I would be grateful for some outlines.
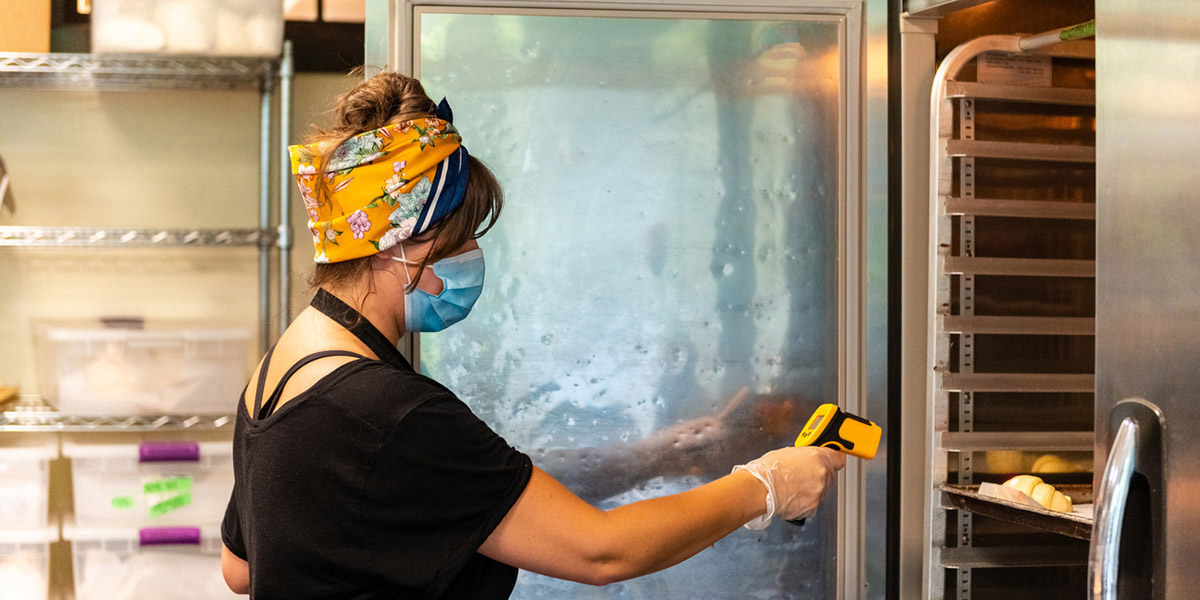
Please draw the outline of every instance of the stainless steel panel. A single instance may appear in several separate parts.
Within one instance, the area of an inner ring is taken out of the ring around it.
[[[849,174],[850,181],[863,181],[862,203],[864,207],[864,254],[863,311],[864,331],[861,341],[864,354],[862,358],[865,388],[858,410],[881,426],[885,432],[876,458],[863,465],[865,482],[858,510],[861,517],[860,542],[850,542],[851,546],[857,546],[858,572],[852,577],[846,574],[842,598],[882,600],[887,596],[887,534],[899,525],[888,521],[888,461],[900,459],[889,455],[887,448],[891,429],[888,419],[888,288],[900,282],[888,282],[888,253],[889,243],[888,220],[888,88],[888,0],[867,0],[856,10],[862,23],[862,93],[865,107],[860,117],[864,124],[861,138],[864,159],[859,172]]]
[[[1200,504],[1195,501],[1200,481],[1200,404],[1197,382],[1200,358],[1200,171],[1195,167],[1200,153],[1200,4],[1190,0],[1138,2],[1131,0],[1098,0],[1097,89],[1097,305],[1096,454],[1105,457],[1112,434],[1108,413],[1117,402],[1139,396],[1161,408],[1165,421],[1163,432],[1165,495],[1165,598],[1193,598],[1200,587],[1200,570],[1195,567],[1200,551]]]

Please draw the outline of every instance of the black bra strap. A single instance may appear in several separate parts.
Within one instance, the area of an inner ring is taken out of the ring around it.
[[[276,347],[272,346],[265,355],[263,361],[258,378],[253,415],[258,415],[261,410],[266,377],[270,364],[273,352]]]
[[[347,351],[337,350],[330,350],[310,354],[297,361],[280,379],[266,403],[259,408],[259,402],[261,398],[262,381],[263,375],[260,375],[260,394],[256,401],[256,419],[264,418],[273,412],[280,398],[287,381],[302,367],[316,360],[334,356],[346,356],[358,358],[366,358],[359,354]],[[265,363],[263,373],[265,376]]]

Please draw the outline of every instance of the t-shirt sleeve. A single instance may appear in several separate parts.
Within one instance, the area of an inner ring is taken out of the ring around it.
[[[478,418],[458,399],[443,393],[417,406],[397,424],[378,454],[364,489],[365,523],[377,530],[369,539],[379,540],[373,555],[393,567],[404,564],[405,573],[396,576],[410,582],[416,573],[428,583],[458,572],[494,530],[525,489],[533,468],[528,456],[516,450]]]
[[[236,487],[228,504],[221,528],[221,533],[223,544],[232,553],[243,560],[248,560],[244,542],[237,502]]]

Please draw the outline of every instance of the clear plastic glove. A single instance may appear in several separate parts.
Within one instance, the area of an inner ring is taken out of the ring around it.
[[[840,470],[845,467],[845,455],[837,451],[818,447],[785,447],[768,453],[748,464],[735,466],[733,472],[745,470],[759,480],[767,490],[767,512],[745,524],[746,528],[755,530],[762,529],[769,525],[773,516],[778,515],[787,520],[803,519],[814,514],[820,501]]]

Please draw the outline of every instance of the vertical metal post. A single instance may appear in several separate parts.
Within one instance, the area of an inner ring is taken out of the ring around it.
[[[265,353],[270,339],[270,324],[269,320],[270,302],[270,255],[272,245],[266,234],[270,227],[270,210],[271,114],[274,80],[273,70],[264,70],[261,87],[260,124],[260,213],[259,228],[262,233],[259,242],[259,308],[258,319],[260,328],[259,339],[259,353]]]
[[[959,168],[960,196],[964,199],[975,199],[975,157],[960,158]],[[959,281],[959,315],[964,316],[974,316],[974,275],[962,274]],[[962,257],[973,257],[975,253],[974,243],[975,217],[970,215],[960,216],[960,252]],[[974,347],[974,333],[961,333],[959,337],[959,373],[973,373]],[[960,433],[973,431],[973,392],[964,391],[959,393],[958,421]],[[970,98],[963,98],[960,104],[960,138],[966,140],[974,139],[974,101]],[[972,514],[966,511],[958,510],[958,547],[968,547],[972,545]],[[956,574],[956,597],[960,600],[969,600],[971,596],[972,573],[970,568],[959,568]],[[973,484],[973,454],[969,451],[962,451],[959,457],[959,484]]]
[[[288,151],[290,140],[290,110],[292,82],[294,71],[291,41],[284,40],[280,69],[280,105],[279,136],[280,160],[279,201],[278,250],[280,254],[279,293],[279,334],[283,333],[290,323],[290,253],[292,246],[290,221],[291,191],[294,187],[291,180],[290,157]]]

